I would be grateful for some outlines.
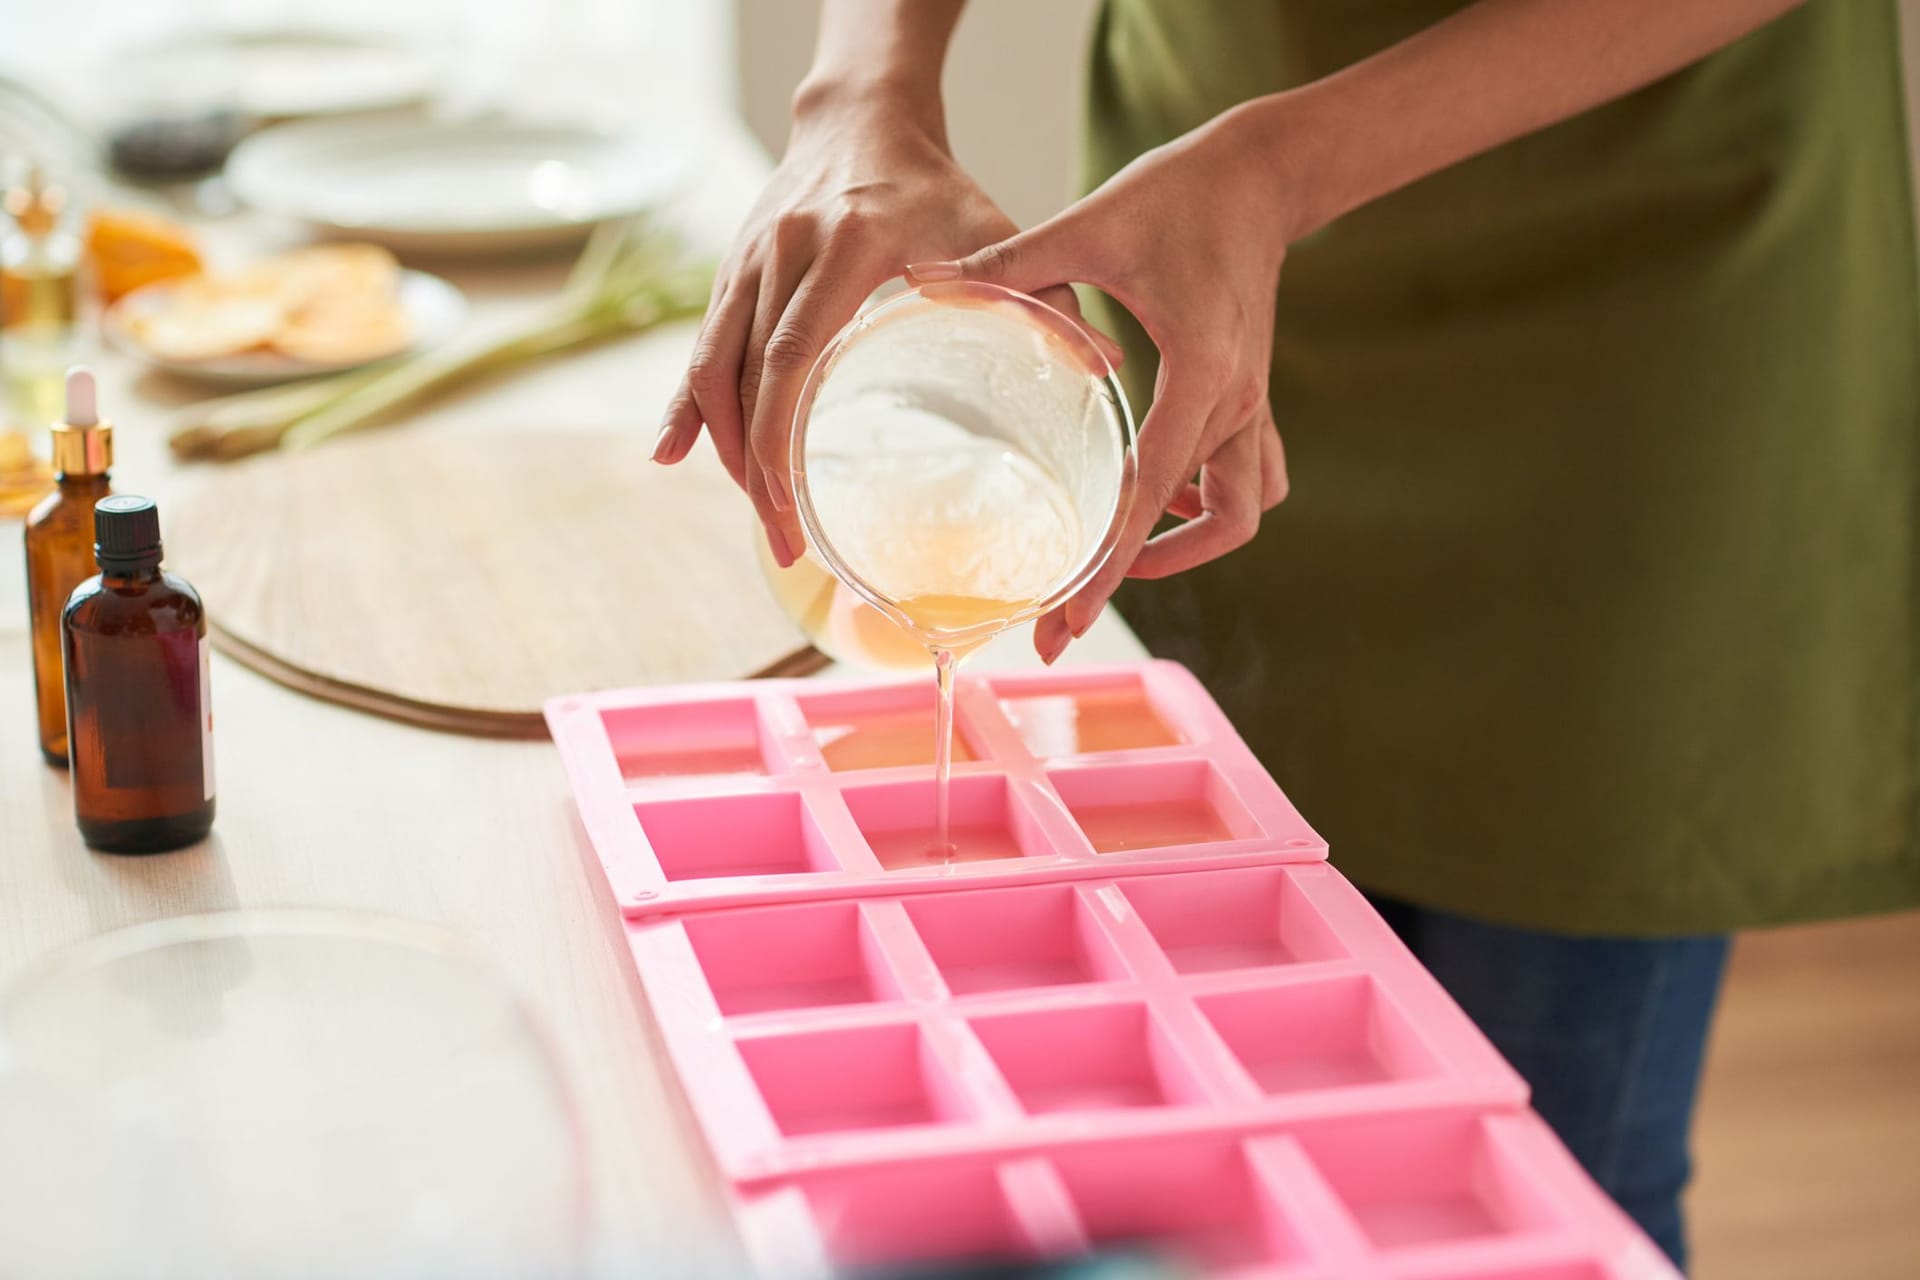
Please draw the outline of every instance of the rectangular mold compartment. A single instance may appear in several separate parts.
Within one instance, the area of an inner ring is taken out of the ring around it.
[[[670,881],[839,870],[839,864],[798,792],[758,793],[642,801],[634,805],[635,814],[664,876]]]
[[[1112,853],[1258,838],[1263,833],[1228,781],[1205,759],[1053,769],[1046,776],[1097,853]]]
[[[902,899],[902,906],[953,995],[1120,980],[1130,976],[1117,950],[1072,885],[1050,885],[914,896]]]
[[[1627,1274],[1610,1269],[1591,1259],[1499,1265],[1490,1265],[1484,1259],[1469,1256],[1441,1263],[1396,1269],[1391,1273],[1395,1280],[1628,1280]],[[1644,1269],[1631,1272],[1632,1280],[1662,1280],[1668,1273]],[[1684,1280],[1675,1271],[1670,1280]]]
[[[1071,1111],[1097,1111],[1193,1104],[1208,1101],[1207,1088],[1145,1004],[1131,1001],[976,1017],[970,1024],[1029,1115]]]
[[[898,1023],[739,1039],[736,1045],[777,1127],[788,1137],[941,1124],[967,1119],[971,1110],[916,1023]]]
[[[1346,958],[1349,953],[1287,867],[1275,866],[1139,877],[1122,881],[1118,885],[1175,970],[1185,973],[1272,967]]]
[[[774,754],[770,752],[755,703],[750,697],[707,702],[669,703],[613,708],[599,714],[622,776],[630,781],[675,776],[762,775],[774,772]]]
[[[1308,1157],[1345,1205],[1373,1249],[1389,1254],[1428,1246],[1488,1243],[1554,1232],[1561,1226],[1547,1198],[1522,1163],[1491,1138],[1488,1119],[1479,1113],[1454,1111],[1379,1116],[1304,1127],[1295,1135]],[[1483,1275],[1494,1269],[1483,1265],[1472,1274]]]
[[[813,1221],[817,1223],[827,1259],[840,1269],[919,1269],[930,1264],[987,1264],[1034,1261],[1039,1255],[1010,1204],[993,1162],[980,1160],[893,1165],[808,1177],[801,1184]]]
[[[1030,752],[1037,757],[1047,758],[1182,745],[1188,740],[1159,712],[1138,673],[1119,678],[1046,692],[1006,692],[999,695],[1000,708]]]
[[[856,902],[825,903],[697,914],[686,917],[682,925],[723,1015],[733,1016],[785,1010],[900,1000],[900,986]]]
[[[969,862],[1047,856],[1052,852],[1040,827],[1016,797],[1007,776],[995,774],[970,774],[951,777],[951,838],[958,851],[953,861]],[[944,861],[929,855],[935,840],[935,789],[931,778],[846,788],[842,796],[879,864],[888,869],[939,867]]]
[[[1356,975],[1196,996],[1196,1004],[1259,1087],[1271,1096],[1428,1077],[1437,1073],[1439,1064],[1408,1021],[1370,975]]]
[[[935,691],[931,680],[912,684],[801,696],[796,700],[828,768],[836,772],[908,766],[932,766],[935,752]],[[962,763],[981,759],[964,716],[956,710],[952,760]]]
[[[1176,1274],[1204,1274],[1241,1268],[1268,1269],[1304,1261],[1311,1255],[1299,1231],[1287,1220],[1285,1210],[1259,1181],[1238,1142],[1230,1138],[1197,1136],[1104,1148],[1100,1146],[1067,1148],[1051,1157],[1077,1209],[1088,1241],[1097,1248],[1139,1248],[1172,1262]]]

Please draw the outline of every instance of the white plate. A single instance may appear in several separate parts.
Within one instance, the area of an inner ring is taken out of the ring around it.
[[[167,306],[179,282],[164,281],[139,288],[117,301],[103,316],[103,333],[116,349],[156,369],[194,380],[232,384],[260,385],[360,367],[377,361],[360,361],[327,364],[297,360],[274,351],[250,351],[203,361],[165,359],[147,349],[133,334],[132,321]],[[398,284],[399,299],[411,323],[414,340],[404,351],[379,359],[389,360],[435,347],[453,335],[467,315],[463,293],[447,281],[420,271],[401,271]]]
[[[440,76],[432,54],[426,48],[383,37],[317,29],[270,29],[187,32],[117,51],[111,60],[109,94],[160,101],[193,98],[266,119],[333,114],[405,106],[427,99]]]
[[[680,168],[675,152],[651,140],[562,125],[494,123],[451,124],[399,119],[306,121],[268,129],[240,144],[227,166],[228,182],[241,199],[258,208],[405,251],[494,252],[554,245],[578,239],[600,222],[639,213],[668,195]]]

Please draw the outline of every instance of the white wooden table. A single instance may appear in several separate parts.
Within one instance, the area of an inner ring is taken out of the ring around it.
[[[217,717],[218,819],[211,839],[186,851],[138,859],[95,854],[83,847],[72,822],[68,775],[43,764],[36,746],[18,523],[0,525],[0,987],[59,945],[157,917],[240,908],[306,906],[371,910],[443,924],[481,943],[550,1034],[586,1125],[597,1266],[602,1274],[643,1275],[666,1254],[732,1247],[710,1163],[683,1107],[622,942],[618,915],[570,818],[570,801],[556,754],[547,743],[500,742],[430,733],[311,700],[217,656],[212,671]],[[695,328],[689,323],[551,365],[436,408],[401,430],[454,432],[533,423],[651,432],[687,355]],[[172,465],[163,442],[166,411],[196,393],[97,353],[104,411],[116,421],[115,488],[168,502],[194,482],[193,470]],[[725,130],[706,151],[702,195],[686,216],[723,241],[765,174],[766,159],[741,131]],[[471,297],[475,324],[495,324],[537,301],[562,275],[564,266],[451,271]],[[1140,656],[1138,641],[1109,614],[1062,661],[1114,661]],[[1035,665],[1025,635],[1006,638],[970,660],[979,666]],[[239,219],[208,230],[216,250],[269,241],[272,233]]]

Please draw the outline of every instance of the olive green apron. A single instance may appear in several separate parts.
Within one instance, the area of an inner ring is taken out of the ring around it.
[[[1509,924],[1578,932],[1672,935],[1920,903],[1916,818],[1920,565],[1920,323],[1895,11],[1891,0],[1815,1],[1698,65],[1613,104],[1480,157],[1358,210],[1292,249],[1279,292],[1271,394],[1294,485],[1252,546],[1164,584],[1131,584],[1119,603],[1152,650],[1193,666],[1358,883],[1418,903]],[[1108,0],[1093,37],[1088,185],[1233,104],[1330,73],[1460,6],[1438,0]],[[1143,410],[1154,356],[1139,329],[1109,307],[1097,316],[1127,341],[1129,386]]]

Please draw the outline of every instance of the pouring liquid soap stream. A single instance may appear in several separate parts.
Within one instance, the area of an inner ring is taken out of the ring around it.
[[[921,636],[933,633],[926,620],[935,617],[972,617],[974,627],[992,627],[984,637],[961,646],[923,639],[934,660],[936,682],[934,741],[935,815],[932,841],[926,853],[930,860],[951,861],[962,855],[951,834],[951,778],[954,732],[954,678],[960,660],[1006,626],[1033,602],[954,597],[924,597],[901,602],[900,609]]]
[[[951,835],[951,778],[953,726],[953,678],[958,659],[952,649],[938,648],[932,651],[936,668],[935,778],[935,835],[927,856],[950,862],[958,852]]]
[[[1024,853],[1011,812],[975,813],[969,779],[955,798],[951,776],[954,759],[972,760],[980,746],[957,733],[956,674],[968,655],[1014,625],[1035,619],[1083,585],[1110,551],[1132,503],[1134,431],[1123,389],[1097,343],[1070,317],[1027,295],[978,281],[917,284],[877,302],[828,342],[810,372],[795,409],[789,452],[795,509],[805,532],[805,551],[787,568],[776,567],[762,541],[762,564],[777,601],[823,653],[854,665],[934,671],[933,793],[924,822],[889,815],[864,834],[876,859],[887,868],[1016,857]],[[926,766],[924,702],[890,693],[879,699],[812,698],[802,706],[826,767],[834,770]]]
[[[1034,609],[1069,569],[1080,539],[1078,516],[1061,486],[1034,460],[1005,443],[922,420],[914,425],[932,446],[911,451],[817,450],[808,467],[814,503],[839,555],[892,607],[883,614],[829,575],[819,573],[815,599],[790,610],[824,647],[879,665],[919,665],[931,654],[935,669],[934,809],[928,834],[927,858],[937,862],[966,859],[970,851],[955,839],[951,801],[955,672],[965,657]]]

